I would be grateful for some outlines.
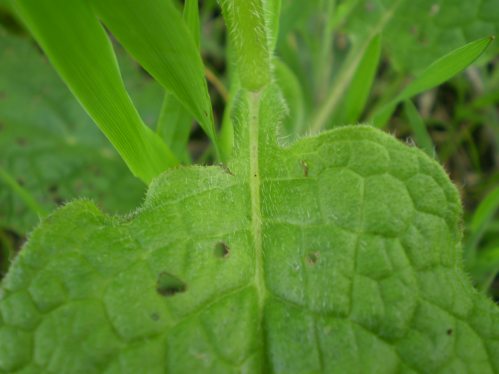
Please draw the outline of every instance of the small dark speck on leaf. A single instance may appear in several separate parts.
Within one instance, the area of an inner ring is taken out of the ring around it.
[[[214,249],[214,253],[217,258],[227,258],[230,254],[230,250],[229,246],[225,243],[224,242],[220,242],[216,244]]]
[[[158,321],[160,318],[159,314],[154,312],[154,314],[153,312],[150,316],[153,321]]]
[[[447,334],[448,336],[449,334],[449,336],[453,334],[453,329],[450,328],[446,330]]]
[[[17,137],[16,142],[20,147],[25,147],[28,143],[27,139],[23,138],[18,138]]]
[[[309,253],[307,256],[307,260],[308,264],[312,266],[316,265],[319,259],[320,253],[318,252],[312,252],[314,253]]]
[[[177,293],[181,293],[187,291],[187,287],[186,283],[181,280],[173,275],[169,273],[165,272],[161,272],[158,276],[156,287],[157,292],[161,295],[166,297],[170,297],[176,295]]]

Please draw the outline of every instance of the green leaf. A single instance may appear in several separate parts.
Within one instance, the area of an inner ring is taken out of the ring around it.
[[[478,250],[478,245],[488,226],[490,224],[499,208],[499,187],[494,189],[484,198],[476,209],[471,219],[468,238],[465,247],[465,255],[468,261],[471,263]]]
[[[373,115],[371,120],[376,126],[381,127],[385,125],[395,109],[397,104],[425,91],[437,86],[451,78],[462,71],[474,62],[488,47],[494,38],[488,37],[467,44],[447,54],[434,62],[407,86],[402,91],[399,95],[377,110]]]
[[[35,230],[3,281],[0,305],[0,368],[3,372],[112,373],[195,373],[199,372],[356,373],[437,372],[445,367],[450,372],[492,373],[499,371],[499,308],[473,289],[462,268],[459,194],[442,168],[417,148],[409,148],[381,131],[367,126],[344,127],[303,139],[284,149],[276,144],[275,125],[283,118],[282,99],[274,86],[258,93],[242,91],[235,105],[236,153],[227,168],[195,166],[171,169],[152,183],[143,206],[128,217],[106,217],[91,202],[77,201],[55,212]]]
[[[336,124],[340,125],[343,124],[357,123],[363,112],[379,65],[381,54],[381,37],[378,35],[372,39],[370,43],[367,47],[345,95],[343,99],[343,103],[338,114],[335,119]]]
[[[113,148],[99,131],[30,40],[10,35],[0,29],[0,165],[33,199],[45,211],[52,211],[57,205],[80,196],[91,198],[106,211],[124,213],[133,209],[141,202],[145,188],[144,184],[134,178]],[[122,70],[126,84],[145,119],[153,124],[161,101],[162,89],[143,77],[136,65],[119,52]],[[38,222],[38,216],[12,188],[0,180],[0,227],[10,229],[20,234],[27,234]]]
[[[85,0],[75,0],[70,2],[63,0],[44,2],[36,0],[20,0],[15,3],[19,14],[46,53],[58,72],[87,111],[117,150],[135,176],[147,183],[154,177],[177,162],[170,151],[157,135],[144,124],[125,89],[111,44],[105,32]]]
[[[92,0],[93,5],[104,22],[115,36],[132,55],[143,65],[145,69],[187,108],[200,124],[206,133],[217,146],[210,99],[204,74],[204,67],[194,37],[189,30],[181,15],[171,1],[155,0],[145,0],[140,2],[133,0]]]
[[[402,0],[396,12],[390,22],[385,27],[383,37],[383,49],[394,67],[402,73],[416,75],[420,73],[430,64],[438,58],[469,42],[499,33],[499,14],[496,0],[422,0],[416,1]],[[348,19],[348,29],[360,38],[371,34],[373,26],[392,4],[393,0],[360,0]],[[495,57],[499,49],[496,45],[487,52],[486,60]]]
[[[188,149],[189,137],[193,122],[192,116],[189,112],[179,101],[175,96],[167,92],[165,95],[158,120],[156,131],[171,149],[177,158],[182,162],[188,164],[192,162]],[[198,50],[200,45],[200,28],[198,2],[197,0],[187,0],[184,6],[183,17],[187,25],[189,30],[193,36]]]
[[[196,46],[199,50],[200,44],[200,31],[201,31],[199,15],[199,7],[198,0],[186,0],[185,3],[183,13],[183,17],[187,26],[193,37]]]
[[[191,114],[183,107],[177,99],[170,94],[166,93],[162,105],[156,131],[170,148],[177,158],[183,163],[191,164],[191,159],[187,148],[191,129],[193,123]]]
[[[415,139],[417,145],[428,155],[433,158],[435,157],[435,147],[426,127],[426,125],[423,119],[420,115],[416,107],[411,100],[405,100],[404,103],[404,111],[407,118],[408,125],[411,129]]]
[[[287,142],[294,140],[304,132],[305,119],[305,106],[304,99],[300,83],[289,67],[280,60],[276,58],[274,61],[276,82],[279,86],[288,105],[289,113],[284,120],[282,130]]]

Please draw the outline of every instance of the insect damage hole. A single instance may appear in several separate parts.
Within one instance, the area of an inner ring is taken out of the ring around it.
[[[215,245],[214,249],[214,253],[215,257],[220,258],[227,258],[230,254],[230,247],[224,242],[219,242]]]
[[[157,292],[161,295],[166,297],[170,297],[175,295],[186,291],[187,287],[186,283],[181,280],[173,275],[169,273],[165,272],[161,272],[158,276],[156,288]]]
[[[307,263],[312,266],[316,265],[319,260],[320,254],[320,252],[316,251],[318,252],[312,252],[307,255],[306,258]]]

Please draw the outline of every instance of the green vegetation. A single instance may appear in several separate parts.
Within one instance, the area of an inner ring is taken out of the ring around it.
[[[224,0],[216,1],[130,0],[18,0],[0,3],[0,268],[4,273],[0,295],[0,373],[122,373],[205,372],[296,373],[499,372],[499,320],[497,275],[499,271],[499,66],[497,43],[492,41],[499,28],[499,12],[492,0],[447,1],[325,0]],[[408,140],[406,145],[387,132]]]

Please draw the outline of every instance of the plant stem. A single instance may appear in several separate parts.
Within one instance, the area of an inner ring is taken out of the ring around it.
[[[220,95],[226,104],[229,98],[229,94],[227,89],[223,83],[214,73],[214,72],[207,67],[205,67],[205,76],[209,82],[210,82]]]

